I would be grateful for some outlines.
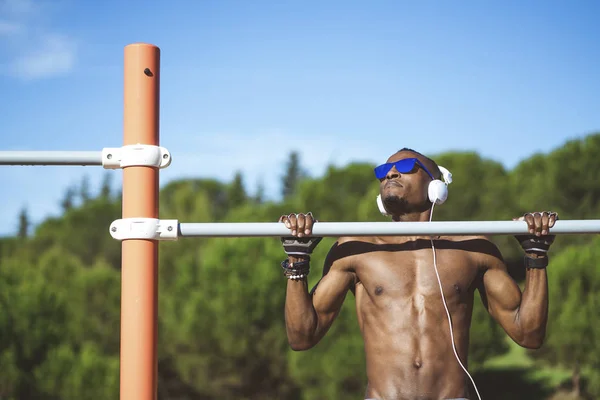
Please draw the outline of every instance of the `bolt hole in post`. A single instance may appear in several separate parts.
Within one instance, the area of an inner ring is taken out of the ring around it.
[[[144,74],[147,76],[151,77],[154,76],[152,72],[149,68],[145,68],[144,70]]]

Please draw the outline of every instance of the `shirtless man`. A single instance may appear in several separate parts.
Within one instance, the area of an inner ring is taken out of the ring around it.
[[[366,398],[382,400],[430,400],[467,399],[470,395],[467,363],[470,325],[475,289],[479,292],[486,309],[516,343],[527,348],[539,348],[544,341],[548,313],[547,252],[555,237],[548,232],[558,218],[554,212],[527,213],[518,220],[526,221],[531,235],[516,236],[525,253],[526,282],[523,293],[507,272],[507,268],[497,247],[485,237],[405,237],[341,237],[331,248],[326,258],[323,275],[318,283],[309,293],[306,276],[309,272],[311,253],[321,239],[311,236],[314,219],[310,213],[284,215],[278,220],[291,230],[291,236],[281,239],[288,257],[282,264],[287,281],[285,309],[285,320],[289,345],[296,351],[307,350],[316,345],[329,329],[339,312],[349,289],[355,294],[358,321],[365,345],[367,380]],[[434,161],[413,150],[402,149],[388,159],[387,163],[374,170],[380,182],[381,205],[395,222],[429,221],[432,205],[442,203],[445,199],[442,173]],[[450,334],[450,322],[446,309],[451,316],[454,345]],[[428,188],[433,180],[438,187]]]

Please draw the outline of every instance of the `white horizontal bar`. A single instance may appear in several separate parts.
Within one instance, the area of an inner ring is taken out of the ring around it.
[[[435,221],[433,222],[318,222],[314,224],[312,236],[323,237],[358,236],[400,236],[423,235],[450,235],[459,236],[482,235],[505,235],[528,234],[527,225],[525,221]],[[290,231],[281,223],[253,222],[255,223],[179,223],[179,237],[273,237],[290,236]],[[550,231],[551,234],[589,234],[600,233],[600,220],[558,220]]]
[[[0,151],[0,165],[18,165],[27,166],[64,165],[87,166],[102,166],[102,151]]]

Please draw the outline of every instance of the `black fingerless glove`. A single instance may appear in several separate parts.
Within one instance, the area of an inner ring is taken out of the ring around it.
[[[290,237],[282,237],[281,240],[285,252],[289,255],[309,258],[315,248],[322,239],[322,237],[312,237],[300,238],[292,236]]]
[[[551,235],[538,237],[536,236],[516,236],[516,238],[519,242],[522,248],[526,252],[532,252],[538,254],[546,254],[551,246],[555,239],[555,236]]]
[[[525,268],[529,269],[545,269],[548,265],[548,260],[547,253],[555,238],[555,235],[540,236],[542,237],[523,235],[515,237],[519,242],[523,250],[527,253],[534,253],[540,257],[531,257],[526,254],[524,257]]]

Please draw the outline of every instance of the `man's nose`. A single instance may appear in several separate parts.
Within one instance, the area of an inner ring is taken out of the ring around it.
[[[394,165],[388,172],[386,176],[386,179],[394,179],[399,177],[400,175],[400,174]]]

